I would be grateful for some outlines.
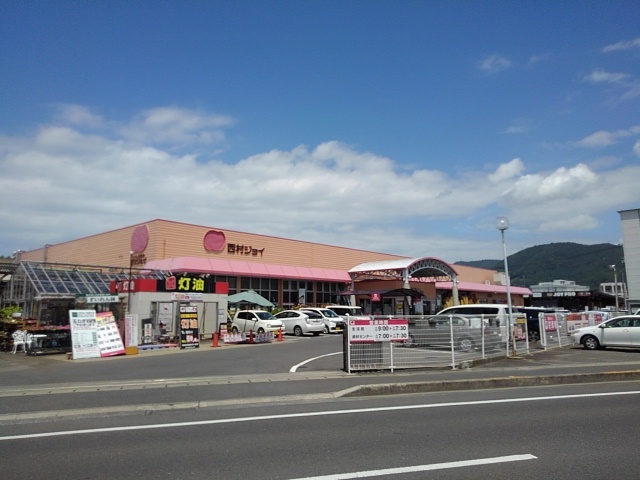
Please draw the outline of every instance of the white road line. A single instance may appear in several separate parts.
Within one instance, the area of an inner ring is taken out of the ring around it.
[[[599,397],[629,395],[640,394],[640,391],[625,391],[621,392],[615,392],[588,394],[562,395],[554,396],[488,400],[480,401],[454,402],[435,404],[408,405],[389,407],[382,407],[342,410],[269,415],[224,419],[209,420],[147,425],[137,425],[89,429],[6,436],[0,436],[0,441],[85,434],[170,428],[174,428],[220,424],[227,424],[270,420],[337,415],[410,410],[433,408],[480,405],[499,404],[566,399]]]
[[[422,465],[355,472],[322,476],[306,477],[290,480],[347,480],[357,478],[365,478],[390,475],[408,473],[421,472],[425,471],[447,469],[464,467],[520,461],[537,459],[535,455],[526,454],[522,455],[514,455],[471,460],[459,461],[426,465]]]
[[[311,358],[291,367],[292,368],[288,371],[291,373],[295,373],[299,367],[318,359],[329,356],[341,354],[344,353],[341,351],[339,352],[331,353]]]

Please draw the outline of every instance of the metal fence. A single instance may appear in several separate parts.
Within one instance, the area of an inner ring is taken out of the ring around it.
[[[375,316],[367,320],[350,320],[344,338],[344,370],[348,372],[421,368],[466,368],[479,360],[532,353],[532,349],[548,349],[570,345],[570,336],[575,329],[599,324],[609,317],[599,312],[557,313],[539,313],[538,324],[540,340],[531,343],[526,319],[521,315],[514,315],[510,325],[494,316],[435,315],[431,316]]]

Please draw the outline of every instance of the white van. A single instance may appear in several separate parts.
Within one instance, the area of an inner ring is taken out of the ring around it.
[[[480,317],[487,321],[490,327],[498,327],[500,330],[500,335],[504,338],[507,333],[506,329],[508,314],[508,305],[502,304],[467,304],[463,305],[452,306],[444,309],[437,314],[444,315],[454,314],[471,317],[475,316]],[[526,323],[526,314],[516,311],[516,307],[512,307],[512,325],[520,323]]]

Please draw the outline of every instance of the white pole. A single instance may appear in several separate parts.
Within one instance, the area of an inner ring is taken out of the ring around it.
[[[508,219],[505,217],[498,217],[498,228],[501,232],[503,251],[504,265],[506,280],[508,309],[507,330],[507,346],[506,353],[508,357],[510,353],[510,345],[512,341],[512,335],[511,324],[513,316],[512,313],[513,309],[512,306],[510,286],[510,279],[508,265],[506,245],[504,232],[508,229],[509,225]],[[515,354],[515,345],[512,345],[511,351]]]

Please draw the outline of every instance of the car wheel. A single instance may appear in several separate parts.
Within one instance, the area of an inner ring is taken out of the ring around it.
[[[531,342],[535,342],[540,340],[540,333],[537,331],[530,331],[529,334],[529,341]]]
[[[329,327],[325,325],[325,333],[328,334],[330,333]]]
[[[600,348],[600,344],[597,338],[593,336],[589,335],[582,340],[583,347],[588,350],[594,350]]]
[[[238,328],[234,326],[231,330],[233,334],[234,333],[238,333],[239,332]]]
[[[294,335],[297,336],[303,336],[303,332],[300,326],[296,325],[293,330]]]
[[[257,332],[258,334],[262,334],[266,332],[265,331],[262,327],[260,327]]]
[[[459,350],[467,352],[472,350],[474,347],[474,343],[472,339],[468,337],[463,337],[458,340],[458,346]]]

